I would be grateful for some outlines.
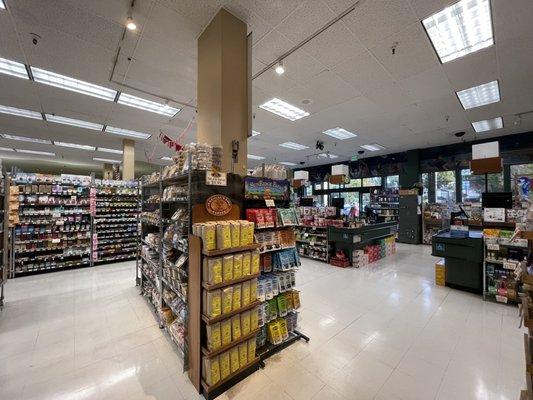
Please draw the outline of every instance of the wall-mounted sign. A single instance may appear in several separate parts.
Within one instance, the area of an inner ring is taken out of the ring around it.
[[[245,199],[274,199],[289,200],[289,181],[283,180],[276,180],[265,178],[253,177],[247,176],[245,179]]]
[[[216,186],[227,186],[227,175],[226,173],[210,171],[206,171],[206,183],[207,185]]]
[[[223,195],[217,194],[218,195],[213,195],[208,198],[205,203],[205,207],[208,213],[214,216],[223,216],[228,214],[231,210],[232,206],[232,202],[228,197]]]

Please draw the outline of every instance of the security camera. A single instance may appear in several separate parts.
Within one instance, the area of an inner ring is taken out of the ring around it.
[[[359,150],[358,153],[360,155],[364,154],[366,152],[363,150]]]
[[[459,132],[456,132],[454,135],[459,138],[464,136],[465,134],[465,132],[463,131]]]
[[[38,34],[34,33],[30,33],[30,35],[32,38],[32,42],[34,45],[38,45],[39,39],[41,39],[41,38]]]
[[[317,150],[323,150],[324,148],[324,143],[322,141],[318,140],[317,140],[316,145],[317,146],[315,146]]]

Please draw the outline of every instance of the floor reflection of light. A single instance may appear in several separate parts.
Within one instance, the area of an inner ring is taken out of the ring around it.
[[[330,317],[326,318],[322,318],[319,323],[320,323],[320,326],[325,327],[330,325],[334,323],[335,321],[335,319]]]

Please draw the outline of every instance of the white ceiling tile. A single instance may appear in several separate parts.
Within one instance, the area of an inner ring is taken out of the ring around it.
[[[453,91],[450,87],[450,83],[441,65],[437,65],[429,69],[420,73],[399,81],[400,86],[407,90],[418,103],[428,99],[431,99],[453,94]]]
[[[335,74],[326,70],[317,75],[313,78],[311,88],[315,94],[314,103],[322,105],[322,108],[330,107],[336,104],[340,104],[349,99],[359,96],[360,92],[345,82]]]
[[[0,57],[24,63],[26,62],[24,55],[20,48],[18,44],[18,38],[11,19],[7,12],[0,12]]]
[[[280,25],[276,27],[276,30],[291,40],[298,43],[302,41],[310,36],[325,25],[335,17],[335,14],[323,3],[319,0],[308,0],[302,4],[292,13],[287,16]]]
[[[356,1],[357,0],[322,0],[336,15],[340,14],[346,10],[353,5]]]
[[[343,18],[343,22],[360,40],[366,47],[370,48],[386,42],[389,47],[394,41],[399,41],[394,34],[404,30],[406,26],[410,25],[417,21],[417,17],[413,12],[407,0],[380,0],[376,1],[364,1],[353,11]]]
[[[264,63],[252,55],[252,76],[260,72],[267,64]]]
[[[41,103],[36,91],[36,84],[33,82],[14,77],[4,75],[0,75],[0,105],[9,106],[37,111],[41,111]]]
[[[278,94],[289,90],[298,84],[284,75],[278,75],[273,69],[269,69],[257,78],[253,80],[253,85],[258,88],[269,94],[273,97],[277,97],[273,94]]]
[[[228,11],[247,24],[247,33],[252,35],[252,43],[254,44],[262,38],[273,29],[273,26],[266,21],[266,20],[259,16],[249,8],[245,6],[241,0],[224,0],[224,8]]]
[[[296,82],[305,83],[313,80],[314,77],[326,69],[326,67],[309,55],[301,48],[297,50],[282,61],[285,68],[285,72],[284,75]]]
[[[364,91],[364,95],[371,101],[383,109],[384,112],[388,111],[392,112],[398,110],[411,104],[414,102],[414,98],[404,89],[396,83],[392,83],[391,85]]]
[[[275,30],[269,33],[256,43],[253,45],[252,52],[253,56],[267,65],[279,59],[279,57],[290,49],[295,46],[295,43],[291,41]]]
[[[191,21],[196,24],[203,30],[223,4],[223,0],[158,0],[161,4],[178,12]]]
[[[404,79],[431,68],[439,64],[437,57],[421,24],[418,22],[409,26],[397,34],[389,41],[381,43],[371,49],[372,52],[389,72],[397,79]],[[398,43],[394,55],[391,47],[393,42]]]
[[[299,5],[306,0],[235,0],[233,1],[229,1],[229,4],[237,4],[250,10],[257,14],[272,26],[276,26],[282,22],[286,17],[296,10]]]
[[[500,75],[498,71],[498,61],[496,55],[496,48],[493,46],[441,65],[446,74],[451,85],[454,90],[458,91],[498,79]]]
[[[409,0],[419,19],[421,20],[437,12],[442,10],[448,6],[458,1],[459,0]]]

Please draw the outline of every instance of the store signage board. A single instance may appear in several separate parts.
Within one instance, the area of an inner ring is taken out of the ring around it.
[[[227,175],[226,173],[210,171],[206,171],[206,184],[212,186],[227,186]]]
[[[268,199],[289,200],[289,181],[285,180],[275,180],[267,178],[253,177],[247,176],[245,179],[245,199]]]
[[[499,144],[498,140],[493,142],[484,143],[480,144],[472,145],[472,160],[499,157]]]
[[[217,195],[213,195],[208,198],[205,202],[205,207],[207,212],[212,215],[219,217],[227,215],[231,210],[232,206],[232,202],[227,196],[218,194]]]
[[[267,207],[275,207],[275,203],[273,199],[265,199],[265,203]]]

